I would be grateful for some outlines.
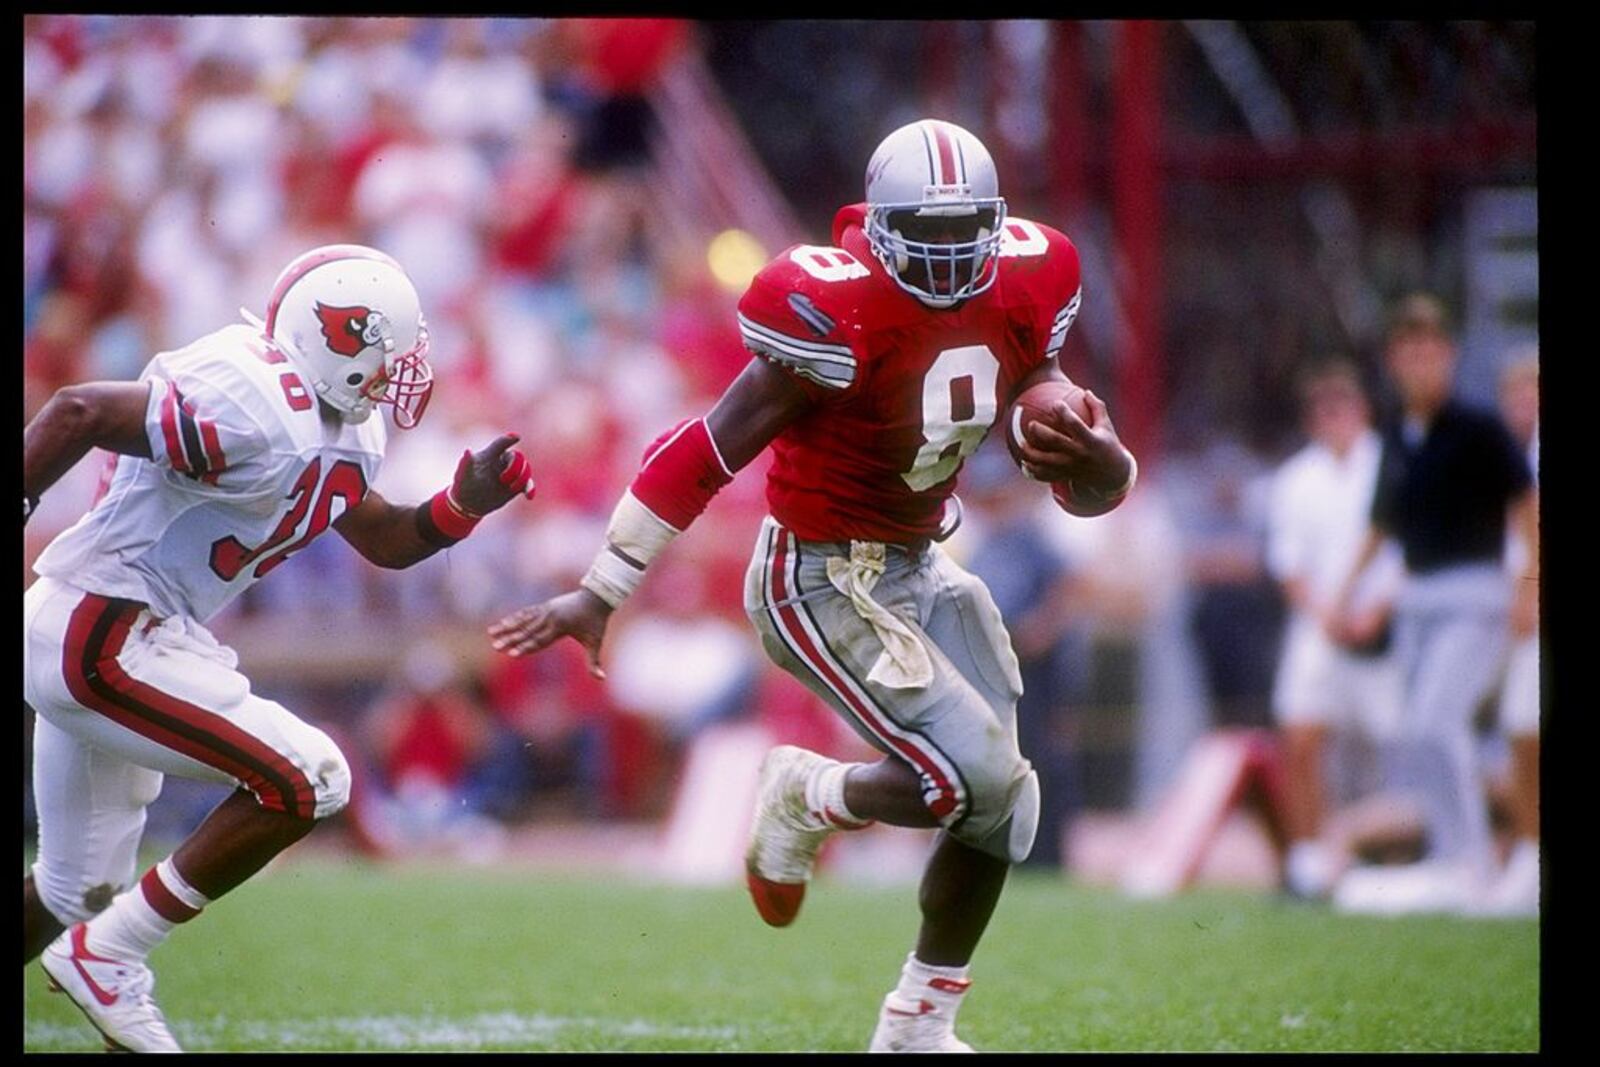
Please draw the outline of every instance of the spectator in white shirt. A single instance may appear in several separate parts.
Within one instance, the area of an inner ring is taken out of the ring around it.
[[[1540,636],[1536,622],[1530,631],[1515,639],[1499,698],[1499,728],[1508,738],[1511,755],[1510,817],[1515,842],[1506,866],[1489,892],[1488,910],[1504,914],[1538,914],[1540,883],[1539,841],[1540,837]],[[1515,442],[1525,451],[1536,486],[1538,482],[1539,422],[1539,370],[1537,346],[1512,351],[1500,375],[1499,410]],[[1518,530],[1508,538],[1507,567],[1514,581],[1530,571],[1529,546]]]
[[[1289,839],[1283,882],[1292,895],[1310,898],[1327,896],[1339,871],[1335,852],[1323,838],[1327,794],[1325,766],[1330,731],[1357,728],[1375,742],[1393,735],[1400,706],[1400,679],[1385,639],[1388,612],[1403,572],[1397,550],[1390,544],[1362,576],[1358,603],[1365,617],[1365,641],[1353,646],[1335,641],[1326,628],[1332,608],[1366,535],[1382,446],[1355,366],[1345,361],[1332,361],[1311,369],[1302,380],[1301,395],[1308,444],[1281,465],[1274,478],[1268,529],[1268,566],[1283,591],[1290,612],[1272,700],[1287,759],[1285,821]]]

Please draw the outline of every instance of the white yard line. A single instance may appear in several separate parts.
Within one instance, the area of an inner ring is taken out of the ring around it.
[[[585,1046],[610,1037],[630,1039],[666,1038],[712,1042],[728,1040],[738,1034],[735,1028],[667,1026],[641,1020],[515,1014],[504,1012],[481,1014],[465,1018],[395,1015],[276,1021],[229,1021],[221,1018],[208,1022],[172,1021],[171,1026],[179,1042],[188,1050],[219,1050],[244,1047],[275,1050],[352,1049],[402,1050],[420,1048],[468,1049],[518,1047],[553,1047],[574,1031],[583,1032]],[[25,1027],[25,1048],[41,1050],[65,1050],[99,1047],[99,1038],[87,1024],[81,1027],[29,1021]]]

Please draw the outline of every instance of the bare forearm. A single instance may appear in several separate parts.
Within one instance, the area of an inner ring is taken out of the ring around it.
[[[811,408],[814,402],[790,375],[759,358],[754,358],[704,418],[720,456],[733,473],[740,470],[762,452],[777,435]]]
[[[387,515],[372,543],[373,554],[368,557],[376,565],[390,569],[405,569],[435,555],[445,545],[425,540],[418,528],[420,506],[402,506],[386,505]]]
[[[531,467],[525,455],[511,447],[520,439],[518,433],[506,432],[481,451],[464,450],[451,485],[416,506],[394,506],[373,490],[335,523],[335,529],[366,559],[378,566],[391,569],[407,568],[468,537],[481,519],[521,495],[531,498],[534,492]]]
[[[91,383],[59,390],[25,428],[23,479],[25,494],[36,499],[52,486],[92,448],[102,447],[115,452],[150,458],[150,448],[142,427],[143,401],[147,387],[133,383]]]
[[[430,515],[431,501],[413,506],[396,505],[371,492],[358,507],[340,518],[334,526],[363,557],[375,565],[387,569],[406,569],[456,542],[438,530]]]

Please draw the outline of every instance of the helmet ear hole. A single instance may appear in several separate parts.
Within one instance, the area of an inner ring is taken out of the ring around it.
[[[355,372],[348,375],[346,379],[347,384],[351,386],[358,386],[361,382],[363,377],[359,372]]]

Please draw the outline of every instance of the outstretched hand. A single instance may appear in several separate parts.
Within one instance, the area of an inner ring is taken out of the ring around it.
[[[463,510],[475,517],[481,517],[502,507],[520,494],[532,499],[536,491],[530,462],[520,450],[511,447],[521,439],[519,434],[508,432],[499,436],[485,448],[477,452],[465,450],[458,464],[451,489],[454,500]]]
[[[1064,400],[1056,409],[1061,428],[1048,425],[1041,419],[1031,420],[1025,428],[1021,452],[1025,472],[1036,480],[1052,483],[1068,481],[1092,491],[1112,492],[1125,485],[1131,473],[1131,457],[1119,439],[1104,402],[1093,391],[1085,391],[1091,419],[1086,421]]]
[[[599,679],[606,677],[599,661],[600,649],[612,608],[588,590],[581,588],[510,614],[490,626],[488,631],[495,649],[513,657],[539,652],[564,636],[572,638],[585,648],[590,674]]]

